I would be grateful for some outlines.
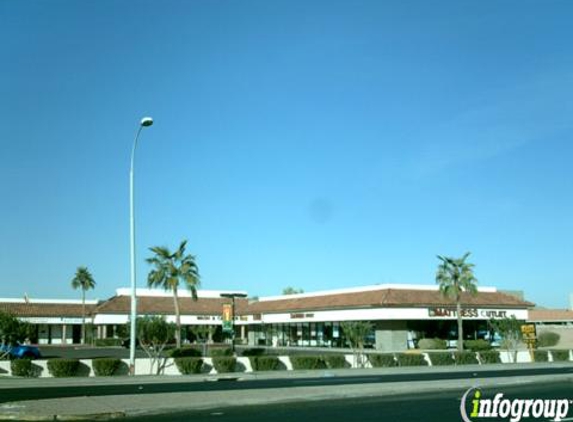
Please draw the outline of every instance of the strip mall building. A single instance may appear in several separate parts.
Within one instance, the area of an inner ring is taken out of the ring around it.
[[[437,286],[417,285],[378,285],[371,286],[274,297],[266,297],[255,300],[237,298],[235,304],[235,330],[237,343],[252,345],[316,347],[345,347],[346,343],[341,325],[343,321],[371,321],[373,329],[368,339],[370,346],[379,350],[396,351],[414,347],[416,340],[424,337],[455,338],[457,316],[454,303],[441,295]],[[0,299],[0,311],[8,312],[36,326],[36,337],[33,342],[41,344],[80,344],[82,316],[81,301],[29,299]],[[468,338],[481,338],[488,332],[488,320],[514,316],[520,320],[530,320],[530,312],[533,304],[513,295],[501,292],[494,288],[481,287],[476,295],[462,294],[464,333]],[[193,301],[188,292],[180,292],[179,302],[182,324],[186,330],[186,337],[191,342],[196,341],[193,326],[211,326],[210,340],[216,342],[224,341],[221,315],[224,304],[229,304],[231,299],[221,298],[228,291],[198,291],[199,300]],[[93,324],[94,335],[98,338],[118,338],[130,315],[130,289],[118,289],[116,295],[105,301],[86,301],[87,323]],[[175,321],[173,296],[168,292],[138,288],[138,315],[159,315]]]

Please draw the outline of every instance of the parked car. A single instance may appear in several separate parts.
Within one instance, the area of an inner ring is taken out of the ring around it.
[[[15,359],[23,358],[34,359],[40,359],[42,356],[40,351],[38,347],[29,345],[20,345],[20,344],[13,346],[2,344],[0,347],[0,355],[7,354],[10,358]]]

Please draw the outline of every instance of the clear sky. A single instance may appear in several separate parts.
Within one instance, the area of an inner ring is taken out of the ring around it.
[[[543,306],[566,307],[573,284],[573,141],[573,1],[386,1],[240,0],[130,1],[0,0],[0,297],[77,298],[69,284],[78,265],[87,265],[98,285],[87,297],[104,299],[129,283],[129,159],[138,120],[150,114],[156,123],[142,132],[136,158],[136,189],[138,286],[145,287],[150,245],[176,247],[183,238],[189,241],[188,251],[197,256],[204,289],[242,289],[259,296],[279,294],[288,285],[309,291],[383,283],[435,284],[436,254],[459,256],[469,250],[480,285],[525,291],[527,298]]]

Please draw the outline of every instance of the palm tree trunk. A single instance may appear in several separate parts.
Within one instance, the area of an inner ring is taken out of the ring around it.
[[[85,291],[86,290],[82,289],[82,331],[81,335],[82,339],[80,343],[85,344],[85,298]]]
[[[461,303],[458,297],[456,305],[457,307],[457,312],[458,334],[458,339],[457,348],[459,352],[463,351],[463,326],[461,308]]]
[[[176,318],[176,331],[175,335],[176,343],[176,347],[179,348],[181,347],[181,329],[180,312],[177,293],[177,289],[175,288],[174,287],[173,292],[174,303]]]

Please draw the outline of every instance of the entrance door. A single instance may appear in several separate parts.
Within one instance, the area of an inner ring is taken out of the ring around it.
[[[72,340],[73,344],[80,344],[81,342],[81,325],[73,325],[72,328]]]

